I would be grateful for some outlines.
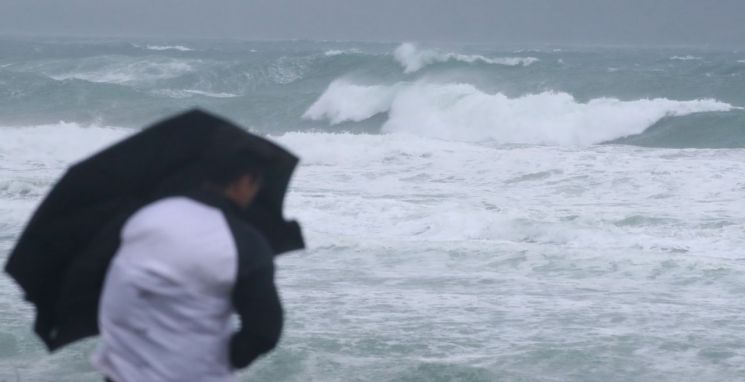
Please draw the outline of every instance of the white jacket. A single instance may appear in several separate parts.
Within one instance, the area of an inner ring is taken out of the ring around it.
[[[95,368],[116,382],[220,382],[235,381],[233,369],[247,366],[260,355],[274,348],[281,334],[282,312],[273,279],[274,272],[272,251],[260,233],[237,217],[237,210],[225,199],[205,192],[191,195],[166,198],[146,206],[129,218],[121,233],[121,244],[109,268],[99,306],[99,326],[101,341],[91,359]],[[235,312],[241,316],[242,329],[238,332],[231,318]]]

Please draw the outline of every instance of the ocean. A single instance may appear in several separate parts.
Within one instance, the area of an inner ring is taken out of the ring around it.
[[[256,42],[10,38],[0,38],[0,264],[4,261],[34,208],[70,164],[166,116],[196,106],[218,113],[293,150],[302,158],[287,198],[286,215],[302,222],[309,249],[279,257],[277,278],[286,311],[285,333],[277,350],[240,374],[244,381],[729,381],[745,380],[745,77],[745,50],[680,47],[656,48],[286,41]],[[97,340],[89,339],[49,356],[30,330],[34,310],[4,273],[0,279],[0,381],[100,381],[87,358]]]

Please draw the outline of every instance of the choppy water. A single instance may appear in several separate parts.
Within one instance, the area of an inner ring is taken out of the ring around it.
[[[309,251],[280,257],[278,279],[287,312],[286,332],[279,349],[243,375],[247,381],[727,381],[745,379],[745,302],[740,298],[745,288],[745,118],[745,53],[697,50],[569,49],[508,49],[474,45],[430,47],[347,43],[8,41],[0,42],[0,254],[3,259],[36,204],[68,164],[130,133],[143,124],[191,105],[202,105],[268,135],[299,154],[303,160],[290,191],[286,212],[304,222]],[[90,340],[48,357],[30,331],[31,311],[7,277],[0,278],[0,381],[97,381],[86,360],[94,341]]]

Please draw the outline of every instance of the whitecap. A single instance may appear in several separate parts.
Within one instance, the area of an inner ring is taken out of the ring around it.
[[[324,52],[324,55],[330,57],[343,55],[348,54],[359,54],[362,52],[358,49],[355,48],[347,50],[342,50],[334,49]]]
[[[58,73],[49,73],[49,77],[58,80],[62,80],[75,79],[98,83],[126,84],[131,83],[145,83],[160,80],[178,77],[193,70],[192,64],[188,62],[176,60],[154,60],[145,59],[132,61],[132,60],[123,59],[120,61],[112,61],[116,58],[106,57],[107,60],[96,67],[88,68],[84,67],[75,70]]]
[[[69,122],[59,122],[59,123],[21,127],[7,126],[0,127],[0,188],[0,198],[20,199],[37,198],[44,194],[58,175],[73,162],[79,160],[101,148],[136,131],[131,129],[93,125],[88,126]]]
[[[213,98],[230,98],[239,97],[239,95],[237,94],[225,92],[212,92],[200,90],[192,89],[184,89],[180,90],[170,89],[160,89],[153,92],[156,94],[172,98],[188,98],[194,96],[201,96]]]
[[[670,60],[684,61],[688,61],[701,60],[702,58],[697,56],[687,55],[685,56],[674,56],[670,57]]]
[[[188,51],[194,51],[194,49],[181,45],[146,45],[146,49],[157,51],[161,51],[172,50],[185,52]]]
[[[333,82],[318,100],[304,113],[303,118],[311,120],[327,120],[333,125],[348,121],[360,122],[380,113],[386,112],[390,109],[399,86],[369,85],[357,85],[344,80],[338,80]]]
[[[627,136],[641,133],[665,117],[680,116],[700,112],[726,111],[736,109],[732,105],[712,99],[681,101],[661,98],[626,101],[605,97],[582,102],[567,93],[550,91],[511,98],[503,93],[487,93],[470,84],[417,82],[388,85],[359,85],[346,80],[338,80],[333,82],[314,104],[304,113],[304,118],[314,120],[328,120],[332,125],[347,121],[361,121],[381,113],[388,113],[388,118],[381,128],[385,132],[401,132],[456,141],[493,141],[503,143],[565,145],[587,145],[600,143]]]
[[[503,57],[491,58],[480,55],[469,55],[457,53],[448,53],[435,50],[430,50],[420,49],[415,45],[411,43],[402,43],[394,52],[394,57],[398,63],[402,65],[406,73],[411,73],[416,72],[429,65],[436,63],[441,63],[451,61],[456,61],[471,64],[479,62],[488,64],[510,66],[529,66],[539,61],[539,59],[534,57]]]

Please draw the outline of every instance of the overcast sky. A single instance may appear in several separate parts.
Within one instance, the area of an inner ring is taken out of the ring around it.
[[[524,42],[549,43],[745,45],[745,0],[365,0],[0,0],[0,33],[30,35],[183,38],[231,38],[255,40],[274,39],[353,40],[378,41],[452,41],[518,43]]]

